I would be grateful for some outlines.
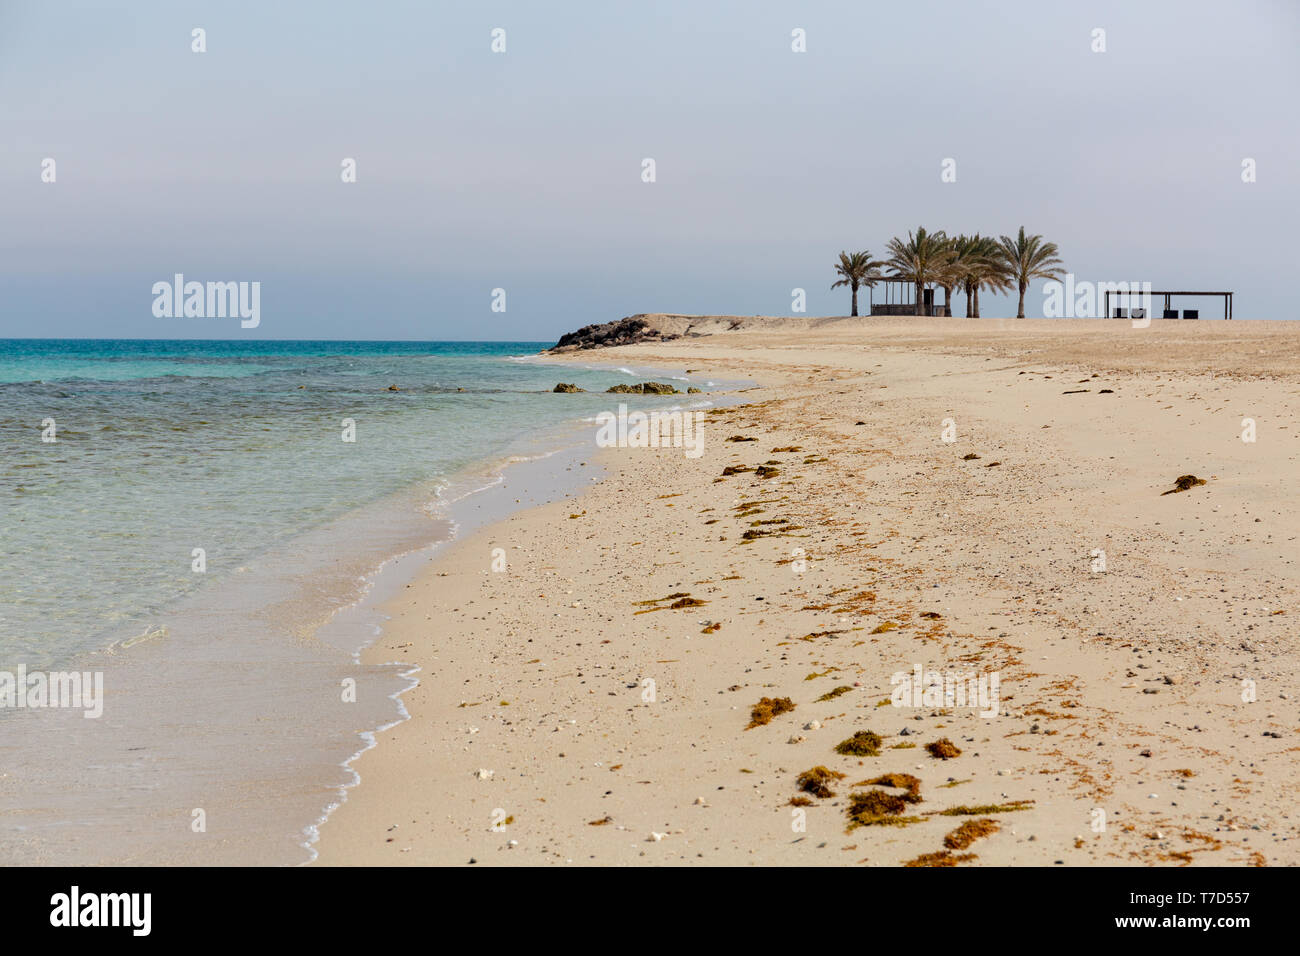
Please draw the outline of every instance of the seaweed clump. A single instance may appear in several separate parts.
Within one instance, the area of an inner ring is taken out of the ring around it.
[[[983,818],[976,820],[970,820],[963,823],[955,830],[944,836],[944,845],[950,850],[964,850],[977,840],[995,833],[999,830],[999,824],[991,818]]]
[[[978,858],[976,854],[961,854],[955,855],[947,850],[924,854],[904,863],[904,867],[954,867],[960,863],[970,861]]]
[[[1206,479],[1201,479],[1191,474],[1179,476],[1174,482],[1175,488],[1162,492],[1162,496],[1170,494],[1184,492],[1195,486],[1207,484]]]
[[[835,746],[835,751],[841,755],[856,756],[877,756],[883,739],[872,731],[857,731],[853,736],[842,741]]]
[[[843,685],[835,688],[819,697],[816,702],[823,702],[835,699],[839,696],[852,690],[851,686]]]
[[[1033,800],[1018,800],[1003,804],[994,804],[974,806],[961,805],[940,811],[940,815],[951,816],[984,816],[990,814],[1026,810],[1033,804]]]
[[[907,793],[901,798],[908,803],[918,803],[922,801],[920,794],[920,780],[911,774],[901,773],[888,773],[867,781],[864,781],[862,785],[873,785],[904,789]]]
[[[921,821],[917,816],[901,816],[908,806],[908,800],[904,797],[876,790],[850,794],[847,812],[850,821],[849,830],[862,826],[885,825],[905,825]]]
[[[751,722],[745,729],[750,729],[770,723],[775,716],[794,710],[796,706],[789,697],[779,698],[764,697],[751,709]]]
[[[638,615],[664,609],[681,609],[701,606],[709,602],[691,596],[688,592],[676,592],[663,598],[646,600],[635,602],[635,606],[639,606],[643,609],[633,612]]]
[[[812,795],[823,799],[836,796],[829,785],[836,780],[844,778],[844,774],[829,769],[819,765],[801,773],[796,779],[796,783],[799,789]]]
[[[945,737],[926,745],[925,749],[935,758],[945,760],[959,756],[963,752],[951,742],[951,740]]]

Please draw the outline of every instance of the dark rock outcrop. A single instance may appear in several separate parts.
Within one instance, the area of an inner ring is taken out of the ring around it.
[[[584,392],[586,391],[575,384],[565,383],[558,383],[553,390],[554,393],[575,393]]]
[[[608,388],[606,393],[635,394],[649,394],[666,395],[679,394],[678,390],[672,385],[652,382],[647,382],[633,385],[620,384]]]
[[[679,337],[675,335],[666,335],[649,324],[644,318],[629,317],[616,321],[585,326],[574,332],[564,334],[549,351],[560,352],[633,344],[645,341],[666,341]]]

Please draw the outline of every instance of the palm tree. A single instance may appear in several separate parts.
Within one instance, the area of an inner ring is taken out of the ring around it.
[[[1056,280],[1064,276],[1063,262],[1058,257],[1058,249],[1055,243],[1043,242],[1041,235],[1027,236],[1022,225],[1015,240],[1005,235],[1000,238],[999,251],[1012,281],[1018,286],[1019,292],[1018,318],[1024,318],[1024,299],[1029,283],[1036,278]]]
[[[966,316],[971,317],[971,298],[970,269],[974,239],[962,234],[950,240],[950,257],[948,270],[955,286],[964,291],[966,295]],[[947,286],[945,290],[947,296]]]
[[[946,241],[945,255],[936,272],[935,282],[944,292],[943,310],[949,317],[953,316],[951,301],[953,288],[962,286],[966,276],[966,265],[962,262],[970,253],[970,238],[963,236],[949,237]],[[969,298],[967,312],[969,316]]]
[[[937,281],[949,257],[947,236],[942,232],[930,233],[919,226],[914,235],[909,230],[907,243],[898,238],[891,239],[888,244],[888,251],[891,257],[886,264],[893,270],[896,277],[912,281],[915,287],[915,316],[923,315],[923,294],[925,285]]]
[[[979,293],[982,288],[1000,292],[1007,291],[1010,287],[1008,271],[1002,257],[1000,244],[994,238],[977,235],[966,239],[966,245],[961,249],[960,264],[967,301],[967,317],[980,318]]]
[[[858,291],[860,286],[873,287],[883,276],[879,269],[885,262],[871,259],[869,252],[865,251],[848,254],[842,251],[839,256],[839,262],[835,267],[836,274],[843,277],[831,285],[834,288],[848,285],[852,292],[851,316],[858,316]]]

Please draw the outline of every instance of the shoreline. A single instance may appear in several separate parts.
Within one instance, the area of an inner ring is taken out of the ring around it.
[[[409,668],[397,663],[361,664],[361,652],[383,632],[376,601],[396,590],[448,542],[521,506],[507,501],[501,489],[515,490],[516,474],[561,463],[589,428],[575,412],[572,418],[538,422],[489,456],[472,460],[436,480],[423,479],[246,557],[234,571],[247,573],[212,581],[155,611],[154,640],[122,642],[78,655],[76,670],[105,670],[111,700],[103,720],[83,721],[72,711],[37,720],[24,713],[3,714],[15,735],[5,754],[18,766],[31,766],[1,782],[6,856],[48,863],[86,856],[74,843],[75,821],[93,817],[102,834],[90,862],[298,864],[314,859],[318,828],[357,781],[350,763],[372,746],[367,737],[404,719],[401,695],[411,687]],[[122,813],[96,799],[93,781],[67,787],[19,754],[34,748],[40,753],[72,755],[70,765],[90,764],[104,773],[121,761],[157,768],[149,786],[157,795]],[[248,638],[263,638],[241,654],[242,640],[223,630],[210,642],[192,623],[215,618],[211,609],[224,601],[242,604],[247,593]],[[282,727],[251,762],[237,744],[239,739],[260,738],[271,721]],[[212,817],[212,839],[192,836],[187,815],[192,806]],[[359,704],[339,708],[339,681],[354,679]],[[356,555],[340,561],[339,534],[351,535]],[[560,497],[575,490],[554,477],[548,492]],[[143,843],[130,834],[148,825],[152,835]],[[216,740],[221,727],[228,727],[229,745]],[[175,716],[157,725],[156,710]],[[123,757],[123,738],[134,744]],[[221,748],[208,754],[206,740]]]
[[[586,481],[599,480],[600,464],[584,461],[591,434],[597,427],[593,419],[573,419],[551,427],[545,440],[530,439],[527,449],[517,449],[503,457],[485,459],[446,479],[446,488],[467,484],[470,473],[487,483],[461,492],[440,506],[439,518],[450,523],[448,534],[424,546],[388,557],[367,576],[363,591],[355,602],[334,612],[317,631],[336,630],[352,633],[358,625],[373,627],[373,637],[356,647],[351,656],[358,665],[384,634],[384,628],[392,615],[386,612],[400,591],[428,572],[444,552],[505,520],[516,512],[581,496]],[[301,845],[312,856],[294,865],[305,866],[317,862],[320,831],[362,781],[353,763],[377,746],[378,735],[411,719],[401,697],[419,685],[418,664],[398,673],[409,684],[389,695],[399,710],[392,721],[360,734],[365,745],[339,764],[353,779],[338,788],[338,799],[330,803],[319,818],[303,830],[309,839]],[[645,368],[638,372],[621,366],[582,363],[585,369],[622,372],[633,377],[688,382],[689,378],[658,368]],[[728,400],[731,392],[716,391],[690,396],[683,390],[680,399],[695,398],[698,404],[713,407]],[[595,464],[588,473],[566,479],[559,471],[569,472]],[[369,661],[372,666],[406,666],[397,660]],[[708,387],[733,388],[737,383],[707,383]],[[526,496],[509,502],[501,498],[511,493]],[[512,356],[511,361],[531,361],[536,357]],[[624,401],[637,399],[637,395],[617,395]]]
[[[330,629],[354,633],[359,625],[373,627],[372,638],[353,649],[352,658],[360,666],[367,651],[383,638],[388,617],[383,610],[393,597],[432,564],[446,548],[483,525],[495,523],[516,507],[503,501],[492,502],[494,494],[498,498],[506,492],[508,476],[523,480],[535,501],[569,497],[579,486],[567,482],[553,470],[561,464],[566,472],[573,468],[564,462],[577,462],[574,453],[578,430],[576,426],[561,446],[529,456],[512,455],[505,459],[481,462],[469,470],[480,476],[492,475],[489,483],[466,491],[443,505],[442,515],[450,524],[448,535],[419,548],[389,557],[368,576],[364,592],[353,604],[336,612],[320,630]],[[401,698],[419,684],[420,666],[389,660],[382,665],[405,667],[398,674],[409,684],[387,696],[397,707],[394,719],[371,730],[360,732],[362,746],[339,765],[353,778],[338,788],[338,796],[324,810],[318,820],[303,829],[308,838],[302,845],[311,857],[294,865],[309,865],[317,859],[320,830],[362,780],[353,763],[377,745],[377,736],[411,718]],[[480,510],[489,501],[489,514],[471,517],[462,511],[473,505]]]
[[[1035,357],[1061,345],[1048,339],[1019,357],[967,354],[755,336],[714,337],[604,350],[600,358],[728,371],[765,384],[759,401],[711,414],[709,447],[698,465],[664,450],[595,449],[607,475],[577,501],[524,510],[452,544],[390,609],[392,625],[372,653],[404,642],[429,679],[406,695],[411,716],[356,762],[362,783],[322,829],[317,864],[542,863],[897,863],[943,851],[942,835],[962,820],[925,815],[913,826],[844,828],[848,784],[884,772],[919,776],[923,815],[965,801],[977,807],[1031,799],[1019,812],[991,812],[1000,831],[974,845],[979,863],[1286,863],[1297,857],[1284,794],[1297,775],[1283,757],[1295,710],[1277,688],[1295,686],[1281,617],[1300,581],[1267,550],[1300,533],[1280,494],[1293,436],[1274,431],[1255,462],[1203,431],[1225,403],[1267,403],[1273,423],[1297,403],[1284,383],[1257,376],[1242,345],[1233,365],[1222,348],[1212,353],[1219,375],[1174,375],[1146,369],[1101,373],[1114,405],[1092,384],[1072,386],[1082,368]],[[895,672],[978,660],[999,673],[1006,712],[989,721],[964,712],[878,710]],[[789,830],[796,775],[819,764],[846,775],[837,797],[811,801],[805,836]],[[801,529],[741,543],[726,510],[747,502]],[[806,450],[766,482],[745,474],[715,481],[724,466],[802,442]],[[834,753],[834,741],[862,728],[883,736],[882,756],[853,763]],[[792,696],[797,712],[746,732],[748,709],[762,696]],[[1212,604],[1221,587],[1250,622],[1223,647],[1206,637],[1237,626]],[[1267,678],[1257,704],[1233,703],[1234,673],[1252,668]],[[708,604],[638,616],[635,603],[684,591]],[[963,755],[943,761],[906,748],[906,728],[923,744],[950,734]],[[1208,488],[1163,498],[1165,485],[1189,468],[1211,479]],[[509,545],[512,573],[497,577],[486,569],[489,545]],[[1234,532],[1241,511],[1269,522],[1264,543]],[[1095,545],[1108,545],[1112,566],[1100,576],[1087,573]],[[658,676],[660,709],[639,701],[641,679]],[[962,420],[956,444],[936,441],[943,416]],[[809,693],[841,679],[850,690],[821,704]],[[796,578],[788,567],[795,544],[805,547],[809,571]],[[1090,828],[1098,806],[1111,813],[1108,831]],[[433,634],[410,625],[419,614],[442,623]],[[559,365],[596,357],[581,352],[550,360]],[[495,810],[512,820],[503,832],[492,829]],[[698,633],[705,618],[724,625],[709,636]],[[721,442],[734,433],[760,442]]]
[[[403,662],[378,658],[363,660],[384,636],[384,628],[392,617],[390,610],[400,591],[423,576],[460,543],[487,532],[518,512],[582,496],[586,481],[600,480],[601,464],[590,453],[591,435],[598,427],[593,419],[583,418],[552,429],[548,442],[536,443],[531,452],[515,452],[505,457],[477,463],[466,471],[491,479],[484,485],[466,490],[444,504],[439,517],[451,523],[448,535],[422,547],[391,556],[369,575],[363,593],[355,602],[335,612],[319,630],[336,629],[351,632],[359,625],[374,627],[373,637],[356,648],[352,655],[357,664],[407,667]],[[378,745],[378,735],[411,719],[401,698],[419,685],[420,666],[413,665],[399,673],[410,684],[387,696],[398,705],[397,718],[361,735],[364,745],[340,764],[354,778],[338,788],[339,797],[329,805],[319,819],[304,829],[310,838],[302,845],[312,856],[294,865],[304,866],[316,863],[321,829],[363,781],[353,763]],[[634,377],[688,382],[685,377],[654,368],[635,371],[615,365],[582,363],[587,369],[625,372]],[[735,395],[730,391],[713,391],[689,396],[683,391],[678,398],[696,400],[693,404],[711,408],[726,405]],[[590,467],[590,472],[567,479],[558,472]],[[711,387],[734,388],[739,382],[708,383]],[[638,395],[615,395],[615,400],[636,401]],[[469,515],[468,509],[485,510],[486,514]],[[512,502],[503,500],[514,494],[523,495]]]

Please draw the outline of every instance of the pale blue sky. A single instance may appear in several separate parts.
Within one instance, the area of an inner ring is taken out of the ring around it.
[[[1300,205],[1300,4],[1284,0],[1245,2],[774,2],[770,0],[536,3],[5,2],[0,5],[0,336],[552,339],[575,326],[643,311],[789,314],[791,288],[806,288],[809,314],[847,314],[848,293],[829,290],[839,249],[882,251],[888,238],[916,227],[1011,234],[1020,224],[1057,242],[1078,279],[1235,290],[1237,317],[1293,318],[1294,216]],[[155,319],[150,286],[180,271],[190,279],[262,281],[262,325],[246,332],[227,319]],[[340,183],[342,158],[356,157],[360,182]],[[206,28],[208,53],[190,53],[190,30]],[[491,28],[507,29],[507,53],[489,51]],[[40,183],[42,158],[56,159],[58,182]],[[656,159],[658,182],[641,183],[641,158]],[[507,313],[489,310],[492,288],[507,289]],[[808,53],[791,53],[790,31],[806,29]],[[957,159],[957,183],[939,181],[944,157]],[[1257,160],[1258,182],[1241,183],[1242,158]],[[1090,52],[1092,28],[1106,29],[1107,53]],[[1013,301],[986,301],[984,315],[1014,313]],[[1027,298],[1029,314],[1042,313],[1038,289]]]

